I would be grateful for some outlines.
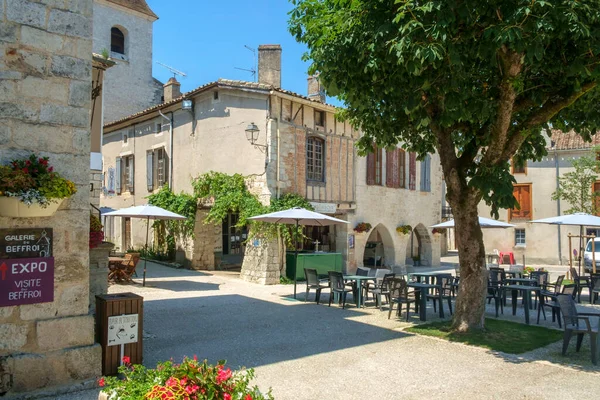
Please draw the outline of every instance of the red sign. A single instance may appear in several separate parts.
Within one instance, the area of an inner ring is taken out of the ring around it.
[[[47,257],[45,258],[0,259],[0,307],[50,302],[54,300],[54,257]]]

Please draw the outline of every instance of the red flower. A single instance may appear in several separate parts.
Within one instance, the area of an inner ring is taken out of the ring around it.
[[[249,394],[247,394],[244,399],[245,400],[253,400],[251,395]]]
[[[177,378],[171,377],[165,382],[165,385],[168,387],[172,387],[177,385],[178,383],[178,382]]]
[[[26,174],[30,173],[29,172],[28,168],[23,168],[23,172]]]
[[[224,393],[223,398],[225,400],[231,400],[232,398],[230,394],[228,393]]]
[[[130,360],[131,361],[129,356],[123,356],[122,358],[122,362],[125,364],[130,364]]]
[[[216,377],[217,384],[220,384],[228,380],[232,375],[231,370],[228,368],[225,370],[222,369],[222,366],[218,366],[220,367],[217,374],[217,379]]]
[[[185,388],[185,392],[190,395],[198,391],[199,387],[198,385],[190,385]]]
[[[28,166],[30,166],[31,165],[31,161],[28,160],[24,163]]]
[[[53,172],[53,167],[52,166],[48,168],[48,172]]]
[[[194,355],[193,358],[194,361],[197,361],[198,359],[197,355]]]
[[[103,377],[98,380],[98,385],[102,387],[105,386],[105,378]]]

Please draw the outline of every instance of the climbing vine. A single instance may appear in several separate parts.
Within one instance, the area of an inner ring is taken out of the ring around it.
[[[184,242],[193,237],[194,228],[197,205],[197,201],[195,197],[184,193],[174,194],[166,184],[158,192],[148,196],[148,200],[149,204],[163,208],[167,210],[187,217],[186,220],[156,220],[153,225],[157,246],[157,250],[167,252],[172,259],[174,255],[177,239]]]

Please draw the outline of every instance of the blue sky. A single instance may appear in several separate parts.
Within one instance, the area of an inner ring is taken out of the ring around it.
[[[259,44],[280,44],[282,48],[282,88],[306,95],[307,89],[307,70],[310,63],[300,60],[306,46],[297,43],[287,30],[288,13],[293,6],[286,0],[146,0],[159,19],[154,24],[153,66],[154,76],[165,83],[172,75],[167,69],[157,64],[156,60],[186,73],[187,77],[178,79],[182,85],[182,91],[186,92],[206,83],[220,78],[246,80],[251,81],[253,76],[248,72],[235,69],[235,67],[250,69],[253,63],[253,54],[243,46],[247,45],[257,50]]]

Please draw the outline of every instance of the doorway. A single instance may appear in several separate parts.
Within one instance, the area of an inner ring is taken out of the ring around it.
[[[245,242],[247,238],[247,227],[240,227],[236,226],[239,221],[239,214],[235,213],[231,213],[223,220],[222,227],[222,242],[223,256],[221,261],[223,264],[234,265],[242,265],[245,247]]]

